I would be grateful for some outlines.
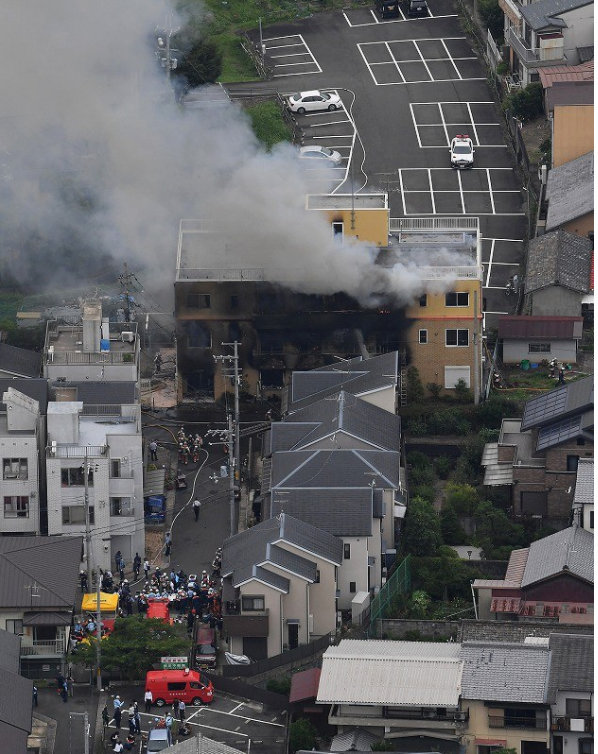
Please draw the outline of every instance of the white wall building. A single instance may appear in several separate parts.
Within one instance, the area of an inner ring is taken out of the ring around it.
[[[113,569],[115,553],[119,550],[129,567],[136,552],[143,556],[145,547],[143,497],[143,465],[140,404],[113,404],[95,405],[78,401],[51,401],[48,405],[47,494],[48,498],[48,534],[85,535],[85,506],[88,501],[91,536],[91,568]]]

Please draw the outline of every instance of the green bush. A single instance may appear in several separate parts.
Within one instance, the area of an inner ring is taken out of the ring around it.
[[[287,676],[283,676],[267,680],[266,689],[269,691],[283,695],[288,696],[290,691],[291,685],[291,678]]]
[[[449,483],[446,487],[445,492],[446,500],[445,505],[452,509],[457,517],[466,517],[473,516],[480,502],[479,496],[474,487],[468,484]]]
[[[441,508],[440,519],[440,525],[443,542],[447,545],[460,545],[465,544],[468,538],[459,521],[455,508],[451,505],[446,504]]]
[[[442,542],[441,538],[439,518],[430,502],[415,495],[410,501],[406,516],[402,542],[405,553],[410,553],[417,556],[430,555],[434,554]]]
[[[498,4],[498,0],[478,0],[478,10],[484,24],[490,31],[494,39],[499,42],[503,39],[504,33],[504,15]]]
[[[463,402],[470,402],[472,399],[472,393],[463,379],[459,379],[456,383],[454,388],[456,397],[458,401]]]
[[[436,497],[436,490],[434,486],[430,484],[420,484],[422,485],[412,486],[411,491],[412,496],[417,496],[428,502],[428,503],[433,504]]]
[[[428,434],[428,425],[425,417],[408,417],[404,422],[405,433],[416,437],[420,437]]]
[[[434,399],[438,399],[440,395],[442,388],[441,384],[435,383],[427,383],[426,387]]]
[[[222,55],[217,45],[209,40],[199,40],[194,42],[190,48],[184,54],[173,74],[184,78],[189,88],[194,88],[209,83],[214,83],[218,78],[222,69]]]
[[[497,67],[496,69],[496,73],[501,76],[506,74],[509,70],[509,66],[507,62],[501,62]]]
[[[465,417],[461,408],[448,408],[436,412],[427,417],[428,430],[430,434],[447,435],[447,434],[464,435],[468,434],[471,429],[471,424]]]
[[[416,367],[410,366],[407,370],[407,400],[411,403],[421,403],[424,398],[424,389],[420,377],[418,369]]]
[[[446,456],[438,456],[434,461],[434,468],[438,476],[442,479],[447,479],[454,465],[454,460]]]
[[[304,718],[300,718],[289,725],[289,743],[290,751],[293,753],[300,749],[310,750],[315,747],[316,739],[316,730],[310,721]]]
[[[246,110],[250,117],[253,130],[258,139],[265,145],[268,152],[278,142],[291,140],[291,134],[289,129],[282,116],[279,106],[275,102],[267,101],[247,107]]]
[[[540,116],[543,112],[543,88],[541,82],[533,82],[524,88],[519,90],[514,91],[505,98],[504,105],[505,109],[522,121],[528,121]]]

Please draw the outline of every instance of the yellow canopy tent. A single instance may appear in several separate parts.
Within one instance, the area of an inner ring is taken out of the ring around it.
[[[118,605],[118,594],[114,593],[115,594],[100,592],[100,609],[102,613],[116,613]],[[97,609],[97,593],[88,593],[83,595],[81,608],[81,612],[90,612],[95,613]]]

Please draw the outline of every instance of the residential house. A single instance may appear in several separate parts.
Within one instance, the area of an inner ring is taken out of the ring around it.
[[[488,486],[510,486],[512,510],[516,517],[532,517],[546,521],[555,526],[565,526],[570,522],[577,468],[580,458],[593,458],[593,376],[564,384],[525,403],[523,419],[502,419],[498,442],[485,444],[481,464],[485,467],[484,484]]]
[[[22,636],[20,653],[21,673],[28,678],[53,678],[65,669],[65,659],[71,623],[79,588],[78,577],[82,548],[82,537],[54,537],[6,536],[0,538],[0,626],[10,633]]]
[[[31,350],[12,346],[4,343],[0,343],[0,378],[40,378],[42,359],[41,354]]]
[[[10,386],[2,395],[2,402],[0,406],[0,451],[2,459],[2,477],[0,484],[3,499],[2,518],[0,529],[1,534],[21,534],[36,535],[41,533],[39,468],[40,433],[41,427],[39,402]]]
[[[21,754],[27,751],[28,735],[32,729],[32,699],[33,685],[31,681],[22,677],[20,673],[21,637],[0,629],[0,738],[3,750],[12,754]]]
[[[594,105],[555,105],[553,110],[551,151],[552,159],[551,168],[556,168],[566,163],[574,160],[593,151],[594,147]]]
[[[447,753],[459,751],[460,738],[466,729],[468,717],[467,708],[461,702],[461,692],[463,665],[460,655],[460,644],[370,640],[343,640],[336,646],[329,647],[324,653],[316,703],[330,705],[328,723],[337,726],[339,735],[356,727],[364,729],[380,738],[398,740],[408,745],[407,751],[423,751],[430,748]]]
[[[364,591],[376,592],[382,584],[382,576],[387,554],[395,556],[394,505],[404,502],[400,472],[402,455],[397,451],[346,449],[309,449],[277,452],[272,455],[270,468],[264,464],[264,479],[262,487],[265,516],[275,516],[284,511],[341,539],[343,544],[343,557],[338,579],[338,610],[351,610],[351,602],[357,593]]]
[[[73,381],[124,381],[139,382],[139,352],[140,346],[136,322],[111,322],[102,315],[102,306],[100,301],[89,301],[83,304],[81,325],[64,325],[55,320],[47,321],[43,355],[43,375],[53,381],[62,379]]]
[[[477,579],[472,583],[478,597],[478,612],[480,619],[521,620],[531,617],[547,619],[561,623],[593,624],[593,553],[594,537],[591,533],[576,525],[534,542],[528,548],[512,551],[504,580]]]
[[[544,89],[544,108],[547,118],[553,116],[555,106],[568,105],[593,105],[594,99],[594,60],[575,65],[554,66],[539,69],[540,80]]]
[[[406,403],[404,383],[406,366],[416,367],[424,387],[433,384],[440,386],[442,393],[453,391],[460,380],[471,390],[474,403],[479,402],[482,386],[482,286],[481,237],[478,218],[435,218],[402,218],[391,222],[391,259],[417,268],[424,281],[421,293],[405,310],[407,326],[400,344],[402,372],[401,403]],[[448,279],[453,281],[448,291],[443,283]]]
[[[143,553],[145,548],[143,497],[143,468],[141,411],[135,382],[89,382],[79,383],[56,383],[52,388],[52,400],[48,405],[48,445],[46,455],[48,503],[48,534],[84,535],[86,530],[86,507],[88,511],[91,540],[90,568],[110,569],[114,561],[114,555],[119,549],[126,563],[130,564],[136,552]]]
[[[594,668],[593,637],[560,633],[550,634],[548,642],[551,658],[548,679],[547,699],[551,706],[551,751],[555,754],[590,754],[593,750],[593,722]]]
[[[337,570],[342,560],[342,545],[341,540],[284,512],[226,540],[223,545],[221,573],[223,580],[223,630],[228,639],[230,652],[237,654],[246,654],[255,660],[276,655],[323,636],[336,630],[335,598],[337,586]]]
[[[500,6],[505,15],[505,41],[509,48],[509,59],[511,70],[517,75],[524,86],[539,79],[539,69],[545,66],[561,65],[565,63],[574,64],[581,62],[578,48],[593,44],[593,3],[586,0],[538,0],[538,2],[521,3],[516,0],[500,0]]]
[[[594,527],[594,462],[593,458],[580,458],[578,464],[574,496],[573,500],[572,513],[573,522],[585,529],[593,533]]]
[[[384,193],[362,194],[316,194],[306,195],[306,212],[316,212],[324,215],[331,226],[333,237],[338,243],[342,243],[345,238],[358,240],[376,247],[386,247],[388,240],[388,195]]]
[[[502,344],[502,360],[504,364],[518,364],[525,360],[537,363],[546,360],[556,359],[565,363],[577,363],[577,346],[582,337],[583,317],[529,316],[506,315],[498,318],[498,337]]]
[[[594,215],[593,189],[594,183],[594,154],[590,152],[551,169],[548,173],[545,200],[547,204],[545,229],[547,233],[559,229],[582,236],[593,235],[594,223],[593,219]]]
[[[394,414],[396,410],[397,388],[399,377],[398,353],[396,351],[365,358],[361,355],[350,359],[343,359],[326,366],[307,371],[293,370],[288,384],[282,392],[281,405],[281,413],[290,415],[299,409],[320,399],[331,398],[343,390],[365,401]]]
[[[459,657],[462,661],[461,706],[468,711],[468,728],[462,739],[466,754],[489,754],[495,748],[513,749],[519,754],[547,754],[550,742],[549,719],[549,704],[547,698],[547,679],[550,663],[550,652],[548,647],[538,644],[520,644],[493,642],[465,642],[460,645]]]
[[[554,231],[530,240],[529,244],[525,282],[525,295],[524,312],[533,316],[577,317],[581,315],[584,298],[589,292],[592,254],[592,241],[561,229]]]
[[[202,734],[201,736],[191,736],[190,738],[179,740],[177,743],[162,750],[162,754],[197,754],[199,746],[200,754],[245,754],[242,750],[233,747],[219,741],[214,740],[207,737]]]

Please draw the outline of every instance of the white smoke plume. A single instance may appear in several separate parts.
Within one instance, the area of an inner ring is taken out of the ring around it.
[[[208,218],[222,227],[239,255],[239,266],[262,266],[266,271],[294,267],[299,290],[322,294],[342,290],[366,302],[382,290],[398,301],[407,301],[424,289],[417,263],[386,269],[374,265],[374,252],[357,243],[339,247],[331,238],[330,226],[319,213],[305,211],[306,184],[293,145],[280,145],[268,155],[256,140],[241,109],[235,105],[208,111],[184,111],[176,105],[170,88],[154,57],[151,37],[156,26],[163,26],[172,10],[160,0],[5,0],[0,7],[0,26],[4,31],[0,53],[4,74],[0,80],[0,178],[1,270],[21,280],[73,285],[73,276],[97,275],[112,262],[116,270],[124,261],[139,272],[147,288],[173,289],[178,218]]]

